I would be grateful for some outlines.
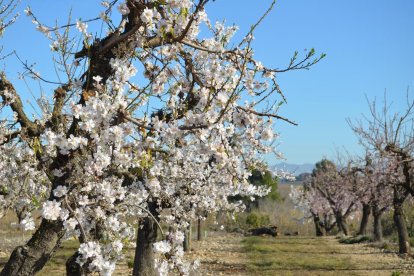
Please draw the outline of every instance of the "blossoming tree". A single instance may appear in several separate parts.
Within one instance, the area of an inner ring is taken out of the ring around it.
[[[306,209],[308,209],[314,221],[317,235],[320,236],[329,231],[336,225],[339,231],[348,236],[349,233],[346,220],[356,209],[359,203],[356,199],[354,186],[356,178],[353,168],[349,166],[343,168],[339,170],[333,162],[324,158],[316,164],[311,176],[304,181],[303,187],[292,187],[290,196],[297,207],[304,209],[306,215]]]
[[[40,270],[51,257],[63,239],[75,237],[80,241],[79,250],[67,261],[67,274],[80,275],[94,271],[110,276],[121,256],[124,244],[135,239],[134,224],[139,221],[134,270],[134,275],[166,274],[174,270],[185,276],[196,265],[184,261],[182,248],[184,232],[191,220],[202,218],[208,213],[223,210],[234,212],[243,210],[242,202],[228,202],[230,195],[263,196],[268,190],[249,184],[248,179],[251,170],[257,166],[260,155],[271,151],[270,140],[274,139],[273,120],[291,121],[278,115],[279,107],[285,100],[276,80],[277,73],[307,68],[319,61],[324,55],[316,57],[313,49],[301,59],[295,54],[285,69],[270,69],[255,59],[252,47],[253,32],[275,3],[238,43],[232,43],[232,37],[238,28],[210,22],[204,8],[209,0],[167,0],[163,1],[143,0],[101,2],[102,13],[96,18],[55,27],[45,26],[29,7],[24,11],[32,18],[37,29],[50,39],[62,81],[55,87],[52,98],[39,98],[41,116],[31,119],[26,113],[19,93],[3,72],[0,81],[1,108],[6,111],[0,125],[1,155],[12,149],[29,157],[10,161],[20,170],[24,167],[33,169],[30,183],[38,189],[35,194],[40,197],[45,186],[48,196],[39,207],[43,218],[32,237],[26,244],[15,249],[0,275],[30,275]],[[108,34],[103,37],[94,36],[87,25],[97,21],[107,25]],[[73,42],[73,30],[82,36],[83,44],[79,49]],[[31,77],[47,81],[31,67],[25,64],[25,68]],[[6,164],[1,162],[2,173],[16,174]],[[201,26],[210,31],[210,36],[201,37],[199,33]],[[162,229],[161,222],[171,227],[166,234]],[[48,184],[40,184],[40,176],[44,177]],[[115,22],[118,13],[122,16],[119,22]]]
[[[394,222],[398,231],[399,241],[399,249],[400,253],[409,254],[411,251],[406,223],[404,218],[403,205],[406,200],[410,195],[414,196],[414,188],[413,177],[414,169],[413,162],[414,138],[413,117],[414,103],[407,90],[406,105],[405,109],[396,112],[392,112],[385,96],[383,104],[379,106],[375,100],[368,103],[370,108],[370,114],[362,119],[354,122],[349,122],[353,130],[358,137],[361,144],[375,154],[378,165],[374,171],[377,177],[377,181],[385,183],[388,193],[388,201],[392,196],[392,204],[394,211]]]

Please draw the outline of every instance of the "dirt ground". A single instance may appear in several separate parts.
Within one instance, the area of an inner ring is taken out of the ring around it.
[[[195,275],[288,275],[306,276],[311,275],[365,275],[378,276],[414,275],[414,260],[400,258],[396,253],[387,253],[380,249],[364,244],[340,244],[335,237],[318,238],[312,237],[251,237],[247,238],[236,234],[211,233],[209,237],[200,242],[192,241],[192,249],[188,256],[190,260],[200,259],[201,263],[200,269]],[[67,255],[74,251],[73,245],[66,244],[38,275],[64,275],[64,263]],[[13,247],[22,242],[23,237],[17,234],[13,236],[0,235],[0,270],[6,261]],[[115,275],[130,275],[132,271],[127,264],[132,257],[133,249],[128,250],[127,258],[119,263]]]
[[[299,276],[314,275],[362,275],[366,276],[397,275],[414,275],[414,260],[400,258],[396,253],[388,253],[367,244],[342,244],[334,237],[319,238],[311,237],[284,237],[270,238],[263,237],[249,238],[227,234],[222,236],[210,237],[207,241],[193,242],[193,250],[188,257],[192,259],[200,258],[201,262],[200,275],[295,275]]]

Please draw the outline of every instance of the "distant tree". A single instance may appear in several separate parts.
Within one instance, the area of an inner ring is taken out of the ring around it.
[[[247,180],[253,185],[259,187],[264,187],[271,190],[269,192],[264,198],[268,198],[274,201],[277,201],[282,199],[280,194],[278,190],[278,177],[273,175],[269,170],[265,170],[263,171],[256,169],[254,169],[251,176]],[[255,199],[258,199],[257,195]]]
[[[406,254],[411,253],[407,228],[404,216],[403,204],[409,195],[414,196],[414,100],[410,100],[407,91],[406,104],[406,108],[398,112],[391,112],[385,96],[383,105],[379,106],[376,101],[368,102],[370,109],[370,114],[355,122],[348,120],[350,126],[358,137],[361,144],[368,150],[374,153],[379,165],[373,174],[374,179],[383,185],[387,185],[392,192],[392,204],[394,211],[394,222],[397,228],[399,240],[399,252]]]
[[[305,173],[307,172],[303,173],[302,173],[297,176],[296,177],[296,181],[304,181],[310,177],[311,177],[311,173]]]
[[[310,185],[314,187],[329,203],[335,217],[336,225],[339,231],[348,236],[349,232],[346,222],[346,220],[357,207],[353,190],[353,180],[350,172],[350,168],[346,167],[339,171],[336,166],[332,161],[325,159],[315,164],[315,168],[312,173],[312,177],[310,179]]]
[[[302,211],[304,215],[304,219],[310,219],[314,222],[315,228],[315,232],[316,236],[323,236],[330,232],[336,224],[332,210],[330,207],[329,203],[323,195],[316,189],[311,185],[308,184],[311,182],[306,182],[302,185],[291,185],[291,190],[289,196],[296,208]]]
[[[382,233],[381,218],[384,212],[389,209],[392,204],[392,198],[393,192],[390,188],[389,169],[386,159],[371,152],[367,152],[364,158],[357,164],[357,173],[355,181],[355,192],[356,198],[360,201],[362,208],[362,214],[359,232],[357,233],[360,235],[366,235],[369,216],[372,213],[374,219],[373,222],[374,240],[378,241],[382,241]]]
[[[331,161],[323,158],[320,162],[316,163],[315,168],[312,172],[311,176],[303,183],[303,189],[293,189],[290,195],[296,205],[302,208],[308,208],[311,215],[314,221],[317,235],[324,235],[325,232],[328,232],[336,225],[339,231],[348,236],[349,232],[346,222],[347,218],[357,209],[357,203],[355,199],[353,169],[349,166],[345,167],[340,170],[338,170],[336,165]]]
[[[258,188],[268,190],[269,192],[268,194],[262,197],[258,196],[245,196],[237,195],[228,197],[230,201],[242,201],[245,205],[247,210],[251,211],[253,207],[258,208],[259,206],[259,200],[267,198],[273,201],[278,201],[283,200],[278,190],[278,177],[274,175],[266,168],[262,167],[261,169],[253,169],[250,176],[248,178],[249,183]]]

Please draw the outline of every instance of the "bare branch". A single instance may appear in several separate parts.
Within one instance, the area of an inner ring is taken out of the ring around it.
[[[248,109],[238,106],[237,108],[244,111],[245,112],[254,114],[258,116],[265,117],[270,117],[285,121],[291,124],[296,126],[298,125],[297,123],[290,120],[281,116],[275,114],[269,113],[263,113]]]

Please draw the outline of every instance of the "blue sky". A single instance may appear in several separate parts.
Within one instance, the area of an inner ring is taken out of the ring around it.
[[[285,67],[296,49],[301,53],[306,49],[314,48],[320,53],[326,53],[327,57],[308,71],[290,72],[278,75],[278,81],[288,100],[288,104],[282,107],[280,114],[299,123],[297,127],[281,122],[276,123],[277,130],[282,135],[280,149],[290,163],[313,163],[324,157],[333,157],[337,148],[345,148],[352,153],[360,152],[356,139],[346,122],[346,118],[357,118],[368,111],[365,95],[372,100],[375,96],[381,99],[385,90],[396,111],[404,108],[406,88],[414,85],[414,0],[396,0],[392,1],[380,0],[278,0],[274,9],[258,29],[255,35],[256,58],[262,61],[267,67]],[[16,48],[21,58],[30,62],[36,62],[43,76],[54,76],[50,58],[49,43],[41,34],[35,31],[28,17],[21,16],[17,23],[8,30],[2,42],[5,46],[5,51]],[[240,26],[240,36],[248,31],[251,25],[265,12],[271,1],[265,0],[217,0],[207,5],[207,11],[213,21],[226,19],[227,24],[235,24]],[[43,1],[24,0],[19,8],[21,12],[28,4],[42,21],[50,23],[56,18],[62,23],[66,21],[69,8],[73,8],[72,17],[85,19],[95,15],[90,13],[100,1],[41,0]],[[14,57],[0,63],[0,68],[5,70],[9,77],[21,91],[25,90],[24,85],[17,80],[17,73],[22,68]],[[274,159],[268,158],[269,163],[278,163]]]

